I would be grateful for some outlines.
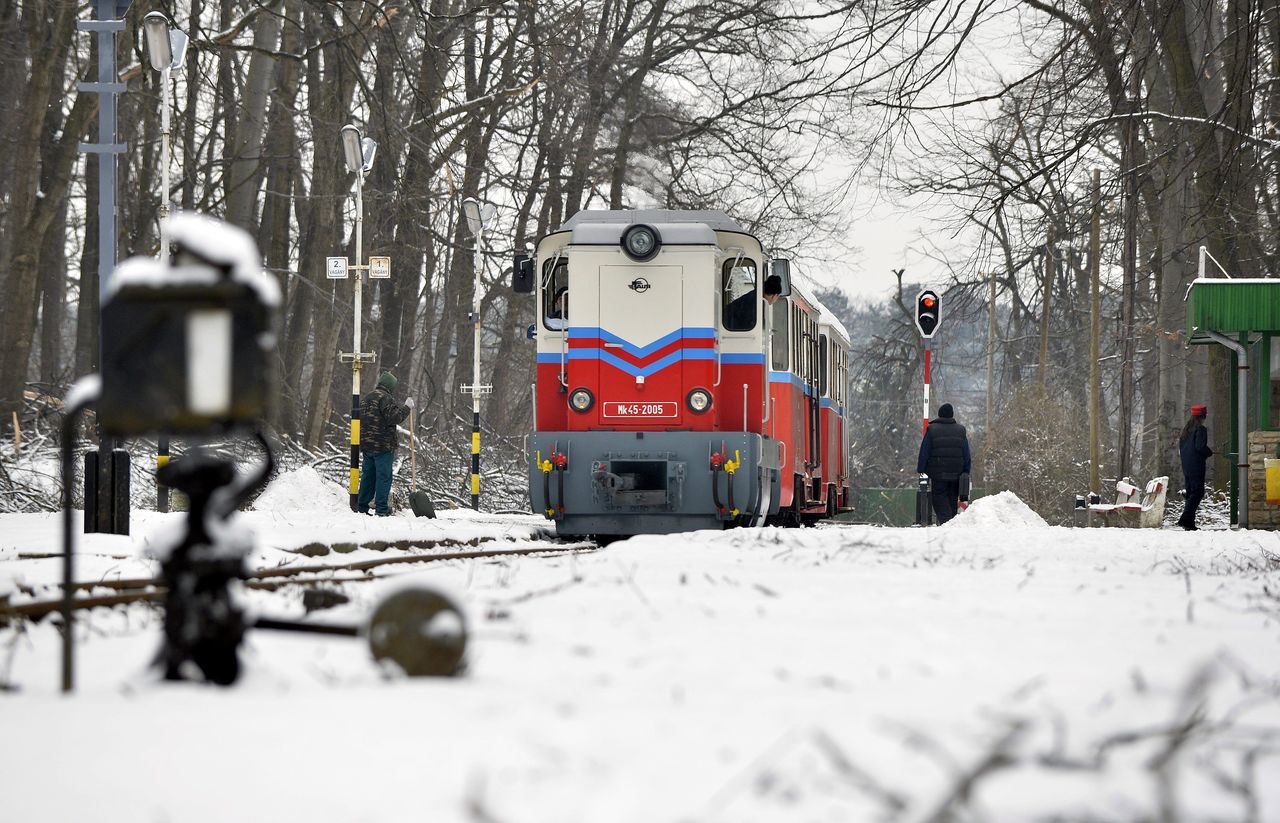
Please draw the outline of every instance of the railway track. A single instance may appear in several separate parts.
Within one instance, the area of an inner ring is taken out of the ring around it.
[[[538,555],[557,555],[591,553],[599,548],[590,541],[547,541],[549,545],[518,548],[488,549],[382,557],[343,563],[313,563],[263,568],[251,572],[243,582],[244,587],[255,590],[275,591],[290,585],[311,586],[366,582],[385,578],[392,575],[372,574],[373,570],[386,566]],[[75,582],[72,587],[76,592],[103,589],[116,590],[117,594],[76,597],[71,608],[77,610],[163,600],[167,590],[159,578],[127,578],[123,579]],[[63,602],[60,597],[15,605],[0,605],[0,627],[16,619],[39,621],[49,614],[60,610]],[[333,572],[364,572],[358,575],[334,576]],[[458,541],[453,545],[475,545],[469,542]]]

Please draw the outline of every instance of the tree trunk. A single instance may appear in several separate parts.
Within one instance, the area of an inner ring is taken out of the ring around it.
[[[6,260],[0,262],[0,268],[7,272],[5,300],[0,315],[0,415],[21,409],[23,388],[27,378],[38,303],[40,260],[44,234],[54,220],[68,184],[71,168],[77,156],[77,144],[95,107],[84,100],[92,95],[79,95],[53,156],[53,168],[40,169],[41,133],[45,126],[47,109],[60,94],[77,6],[68,1],[54,4],[51,22],[34,13],[24,16],[32,48],[30,79],[15,129],[18,141],[14,148],[14,168],[19,171],[12,190],[7,225],[11,243]],[[54,188],[36,196],[41,177],[53,181]]]
[[[254,212],[263,171],[262,154],[268,96],[276,72],[275,59],[269,56],[280,41],[281,19],[269,5],[265,5],[255,18],[254,46],[255,50],[250,60],[241,108],[242,116],[237,129],[236,140],[228,173],[229,188],[226,218],[228,222],[248,229],[254,225]]]
[[[180,175],[181,197],[180,203],[183,210],[193,210],[195,202],[195,186],[198,157],[195,137],[196,117],[192,115],[199,110],[199,92],[204,84],[193,79],[201,76],[199,69],[199,49],[188,47],[184,71],[187,81],[186,103],[183,108],[184,116],[176,118],[181,128],[181,138],[183,165]],[[187,34],[192,43],[200,36],[200,20],[203,10],[203,0],[191,0],[191,6]]]
[[[80,377],[96,372],[98,367],[99,331],[99,306],[98,271],[99,249],[96,240],[99,224],[97,205],[99,188],[97,171],[98,155],[86,153],[84,164],[86,182],[85,193],[87,206],[82,249],[79,267],[76,334],[75,376]]]
[[[312,53],[307,62],[308,91],[311,96],[311,128],[314,151],[313,175],[308,225],[304,225],[300,245],[300,274],[314,281],[322,301],[315,309],[312,354],[312,377],[306,412],[305,441],[309,447],[318,447],[323,439],[331,408],[329,400],[339,350],[338,335],[341,325],[338,308],[346,303],[338,299],[333,282],[352,287],[343,281],[327,281],[324,260],[340,243],[341,232],[340,209],[350,190],[351,177],[345,172],[339,131],[348,118],[366,38],[351,42],[332,39],[339,29],[326,12],[308,9],[307,18],[313,23],[307,28],[330,42]]]

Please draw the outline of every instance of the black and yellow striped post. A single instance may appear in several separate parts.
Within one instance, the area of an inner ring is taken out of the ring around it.
[[[479,507],[480,483],[480,414],[478,410],[473,410],[473,427],[471,449],[472,454],[471,469],[471,489],[472,509],[478,511]]]
[[[360,476],[360,395],[356,390],[352,395],[350,434],[349,488],[350,500],[351,511],[357,511]],[[356,360],[356,377],[354,382],[358,380],[359,361]]]
[[[159,470],[165,467],[170,461],[170,445],[168,436],[162,436],[158,437],[156,464],[157,471],[156,492],[157,499],[156,510],[163,513],[169,511],[169,488],[162,483],[159,478]]]

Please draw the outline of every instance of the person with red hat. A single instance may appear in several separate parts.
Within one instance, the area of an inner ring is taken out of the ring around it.
[[[1179,439],[1180,456],[1184,475],[1185,495],[1184,509],[1178,523],[1185,530],[1197,530],[1195,523],[1197,509],[1205,494],[1206,459],[1214,453],[1207,443],[1208,434],[1204,421],[1207,415],[1207,407],[1203,404],[1195,404],[1190,409],[1191,416],[1181,432]]]

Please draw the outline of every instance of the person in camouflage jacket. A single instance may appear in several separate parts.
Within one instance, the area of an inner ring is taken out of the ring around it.
[[[378,516],[390,515],[389,504],[395,450],[398,446],[397,427],[408,415],[413,406],[413,398],[407,398],[402,406],[393,396],[399,382],[391,372],[385,370],[380,376],[376,387],[360,399],[360,447],[363,458],[356,510],[367,515],[369,506],[373,501]]]

